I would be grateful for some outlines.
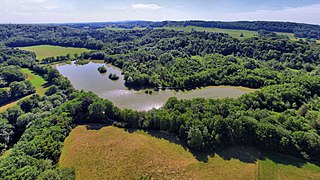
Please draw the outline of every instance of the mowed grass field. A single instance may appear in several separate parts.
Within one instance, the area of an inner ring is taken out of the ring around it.
[[[46,81],[44,78],[30,70],[31,69],[23,68],[22,71],[23,73],[27,74],[27,80],[30,80],[32,84],[35,88],[36,89],[36,93],[40,95],[41,96],[43,96],[45,92],[48,89],[45,86],[47,82]]]
[[[79,55],[84,52],[88,52],[91,51],[91,50],[83,48],[77,48],[65,47],[46,45],[40,45],[38,46],[31,46],[18,48],[20,49],[33,52],[36,54],[37,59],[41,60],[41,59],[49,57],[55,57],[70,54],[73,59],[75,53]]]
[[[187,27],[178,26],[176,27],[164,27],[164,29],[171,30],[181,31],[190,32],[193,30],[200,31],[212,32],[221,33],[225,33],[235,38],[243,39],[248,38],[254,37],[255,36],[259,34],[256,31],[240,30],[227,29],[213,28],[209,28],[193,26],[185,26]],[[243,37],[241,37],[241,34],[243,34]]]
[[[202,158],[196,157],[190,152],[180,145],[172,143],[166,140],[155,137],[140,131],[130,132],[111,126],[102,128],[98,130],[91,130],[84,126],[77,126],[65,140],[59,163],[59,167],[73,167],[76,171],[76,179],[138,179],[142,177],[160,179],[262,179],[288,179],[284,176],[289,175],[295,179],[319,179],[320,168],[312,164],[307,164],[300,167],[279,164],[273,161],[278,155],[272,159],[258,160],[260,152],[254,148],[246,147],[236,147],[230,148],[210,156],[202,155]],[[270,167],[277,170],[270,173]],[[290,163],[290,161],[285,162]]]
[[[26,79],[31,81],[32,84],[35,88],[36,89],[36,93],[40,95],[42,97],[47,89],[45,86],[47,82],[46,82],[44,78],[39,75],[38,75],[29,69],[27,68],[22,68],[22,72],[28,75]],[[5,105],[0,107],[0,112],[3,112],[9,108],[14,106],[18,104],[18,102],[31,96],[31,95],[24,97],[20,99],[13,101]]]

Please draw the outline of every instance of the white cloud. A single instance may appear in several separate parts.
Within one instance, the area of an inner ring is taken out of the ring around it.
[[[133,4],[132,7],[132,9],[139,10],[157,10],[162,8],[160,5],[156,4]]]

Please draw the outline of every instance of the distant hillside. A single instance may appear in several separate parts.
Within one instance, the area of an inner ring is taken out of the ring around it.
[[[135,21],[113,22],[90,23],[72,24],[67,24],[70,26],[80,28],[91,28],[95,29],[102,28],[107,26],[110,27],[131,29],[135,27],[150,28],[163,27],[170,26],[168,27],[177,26],[193,26],[215,28],[247,30],[255,31],[264,30],[274,32],[294,33],[295,36],[299,38],[320,38],[320,26],[318,25],[307,24],[290,22],[280,22],[258,21],[242,21],[232,22],[210,21],[199,21],[193,20],[191,21],[165,21],[161,22],[139,21]]]

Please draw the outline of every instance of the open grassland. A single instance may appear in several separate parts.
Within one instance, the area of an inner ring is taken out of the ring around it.
[[[36,93],[40,95],[41,96],[43,96],[46,90],[47,90],[46,85],[47,82],[46,82],[44,78],[39,75],[38,75],[29,69],[27,68],[23,68],[22,71],[23,73],[27,74],[27,80],[30,80],[32,84],[35,88],[36,89]],[[28,95],[30,96],[27,96],[17,100],[15,100],[5,105],[0,107],[0,112],[2,112],[18,104],[18,102],[22,100],[30,97],[32,95]]]
[[[18,48],[20,49],[33,52],[36,54],[37,59],[41,59],[49,57],[55,57],[70,54],[72,59],[73,57],[74,59],[74,54],[78,54],[79,55],[84,52],[89,52],[90,50],[83,48],[77,48],[65,47],[46,45],[41,45],[37,46],[31,46]]]
[[[290,40],[296,40],[294,41],[298,40],[299,40],[299,39],[295,37],[293,33],[287,33],[277,32],[278,35],[288,36]]]
[[[225,33],[235,38],[243,39],[248,38],[254,37],[254,36],[258,35],[258,33],[254,31],[242,30],[225,29],[215,28],[209,28],[193,26],[188,26],[184,27],[179,26],[175,27],[164,27],[164,29],[171,30],[182,31],[191,32],[192,30],[201,31],[212,32],[221,33]],[[241,34],[243,34],[243,37],[241,37]]]
[[[301,179],[318,180],[320,179],[320,167],[305,161],[295,158],[282,155],[278,154],[266,153],[265,157],[267,157],[263,160],[259,160],[259,179],[293,179],[297,180]]]
[[[10,149],[6,151],[0,156],[0,162],[1,160],[2,159],[3,159],[9,156],[10,155],[12,150]]]
[[[36,93],[40,95],[41,96],[43,96],[45,92],[48,89],[45,86],[47,82],[46,82],[44,78],[30,70],[31,69],[23,68],[22,71],[23,73],[27,74],[27,80],[30,80],[32,84],[35,88],[36,89]]]
[[[100,30],[106,30],[119,31],[123,31],[138,30],[145,30],[146,28],[135,27],[130,29],[125,28],[121,28],[109,27],[104,27],[106,28],[97,29]]]
[[[137,179],[143,177],[161,179],[259,179],[285,179],[286,174],[295,176],[299,179],[319,179],[319,172],[320,168],[310,163],[304,165],[302,160],[300,166],[290,165],[286,165],[273,161],[280,155],[275,155],[271,158],[265,158],[259,161],[260,152],[254,148],[244,147],[233,147],[209,156],[207,154],[195,153],[191,153],[182,146],[156,137],[140,131],[129,132],[115,127],[91,128],[97,130],[91,130],[86,126],[77,126],[65,141],[61,157],[59,163],[59,167],[73,167],[76,171],[76,179]],[[276,171],[269,173],[273,167]]]
[[[78,126],[71,132],[70,136],[66,139],[59,163],[60,167],[74,167],[76,171],[76,179],[130,179],[144,177],[154,177],[160,179],[206,179],[210,178],[219,179],[254,179],[256,175],[256,164],[252,163],[246,163],[233,159],[226,161],[221,157],[217,155],[213,157],[209,157],[208,162],[199,162],[191,153],[187,151],[181,146],[162,139],[159,139],[143,132],[138,131],[131,133],[125,131],[125,130],[114,127],[105,127],[99,130],[89,130],[84,126]]]

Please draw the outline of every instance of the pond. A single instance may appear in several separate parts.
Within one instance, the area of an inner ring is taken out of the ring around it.
[[[173,90],[161,90],[158,92],[155,91],[151,94],[146,94],[144,90],[138,91],[128,89],[124,84],[124,77],[121,73],[121,70],[111,65],[105,65],[107,68],[107,74],[100,74],[96,69],[104,64],[93,62],[88,63],[90,64],[82,65],[77,65],[73,63],[57,65],[56,67],[62,75],[68,78],[76,89],[93,92],[102,98],[110,100],[117,106],[122,109],[126,108],[141,111],[147,111],[153,108],[161,108],[169,98],[174,96],[180,99],[205,98],[235,98],[247,93],[255,90],[242,87],[222,86],[211,86],[199,89],[188,91],[181,91],[177,92]],[[108,78],[110,73],[116,74],[120,77],[118,81],[113,81]]]

